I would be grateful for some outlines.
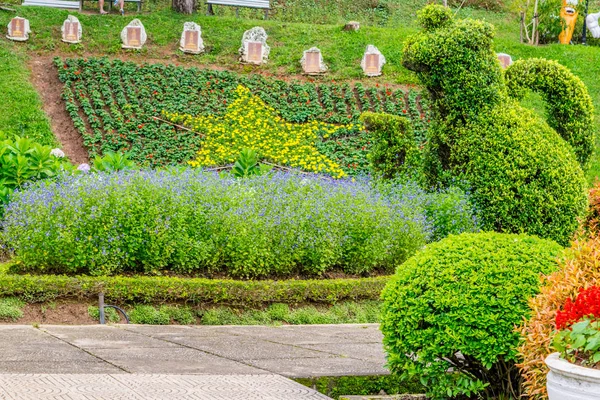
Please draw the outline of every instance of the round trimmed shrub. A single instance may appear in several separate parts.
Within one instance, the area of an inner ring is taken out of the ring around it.
[[[595,132],[594,109],[591,97],[584,83],[568,69],[555,61],[537,58],[518,60],[506,70],[505,75],[509,92],[514,98],[521,99],[526,94],[527,90],[532,90],[540,93],[544,98],[546,105],[547,122],[564,140],[571,145],[581,166],[585,168],[593,152],[595,141]]]
[[[562,247],[553,241],[525,235],[489,233],[452,235],[439,242],[429,245],[398,268],[395,275],[383,291],[382,329],[388,364],[392,372],[409,378],[418,377],[427,388],[428,396],[437,399],[459,396],[481,395],[485,398],[495,398],[499,395],[506,395],[508,390],[518,395],[520,388],[519,372],[516,366],[519,335],[514,329],[529,315],[528,300],[539,292],[540,274],[548,274],[555,270]]]

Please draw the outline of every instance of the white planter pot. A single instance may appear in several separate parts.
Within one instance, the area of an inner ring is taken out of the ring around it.
[[[559,353],[553,353],[547,357],[545,361],[550,370],[547,377],[547,385],[548,395],[550,400],[600,400],[600,370],[579,366],[568,362],[559,358]]]

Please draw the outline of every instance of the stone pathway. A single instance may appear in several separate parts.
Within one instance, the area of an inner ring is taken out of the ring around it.
[[[42,326],[38,329],[30,326],[0,325],[0,399],[106,399],[260,399],[287,400],[328,398],[283,377],[293,378],[326,376],[386,374],[384,354],[381,343],[382,337],[376,324],[358,325],[318,325],[273,327],[253,326],[146,326],[142,325]],[[100,393],[101,387],[108,391]]]

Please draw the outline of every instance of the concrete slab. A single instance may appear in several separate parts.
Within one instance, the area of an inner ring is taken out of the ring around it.
[[[29,375],[0,375],[0,399],[35,400],[41,399],[72,400],[189,400],[301,400],[332,400],[327,397],[297,383],[276,375],[242,375],[228,376],[212,375],[208,376],[154,375],[53,375],[27,374]]]
[[[73,361],[47,361],[42,359],[37,361],[0,361],[0,374],[50,374],[54,373],[61,374],[96,374],[119,373],[126,372],[106,362],[99,360],[95,362]]]
[[[328,343],[324,344],[315,344],[299,345],[302,347],[344,357],[349,357],[380,362],[385,359],[386,355],[382,343]]]
[[[47,325],[43,325],[42,331],[82,349],[116,348],[117,349],[135,347],[140,347],[151,348],[156,347],[160,348],[169,347],[177,347],[177,345],[155,339],[151,337],[120,329],[113,327],[115,326],[105,325],[69,326]]]
[[[383,367],[384,363],[352,358],[332,357],[328,358],[305,358],[245,360],[249,365],[255,366],[270,371],[277,371],[278,374],[292,378],[303,378],[325,376],[358,376],[381,375],[389,374],[389,371]]]
[[[226,358],[239,361],[243,360],[252,359],[283,358],[287,359],[294,358],[329,356],[327,354],[317,351],[294,346],[271,342],[263,340],[252,340],[239,337],[223,336],[225,337],[187,337],[183,338],[179,337],[171,339],[173,343],[180,344]]]
[[[93,349],[89,351],[96,356],[131,373],[152,374],[213,374],[225,375],[240,374],[268,374],[269,372],[229,359],[216,356],[190,348],[131,348],[127,349]]]

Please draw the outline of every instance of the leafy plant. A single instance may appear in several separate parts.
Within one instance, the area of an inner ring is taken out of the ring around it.
[[[129,159],[129,155],[127,153],[123,153],[107,152],[102,157],[96,156],[93,161],[94,170],[98,172],[112,172],[131,169],[134,169],[136,165],[133,161]]]
[[[554,61],[536,58],[525,60],[519,60],[514,63],[506,70],[505,75],[509,92],[515,98],[522,99],[527,90],[535,90],[543,96],[546,104],[546,112],[548,123],[566,142],[570,144],[582,168],[586,170],[595,145],[595,132],[594,109],[591,97],[586,87],[578,77],[565,67]]]
[[[170,322],[170,317],[168,313],[163,310],[154,307],[150,305],[137,305],[131,310],[129,314],[131,322],[137,324],[165,325],[168,325]]]
[[[260,163],[256,151],[249,149],[243,149],[229,174],[237,178],[244,178],[258,175],[262,175],[272,170],[272,166]],[[228,175],[226,172],[222,176]]]
[[[540,276],[557,269],[556,259],[562,252],[562,247],[552,241],[529,236],[492,233],[485,233],[453,235],[429,245],[399,267],[395,275],[383,291],[382,328],[388,364],[391,370],[407,379],[418,377],[427,389],[428,396],[435,399],[476,396],[491,398],[508,394],[518,399],[520,393],[519,371],[516,366],[519,335],[514,329],[529,315],[528,300],[539,292]]]
[[[569,327],[558,331],[553,340],[552,345],[555,350],[561,353],[562,358],[572,363],[592,368],[600,364],[600,320],[596,319],[594,314],[590,314],[590,318],[586,318],[573,324]]]

